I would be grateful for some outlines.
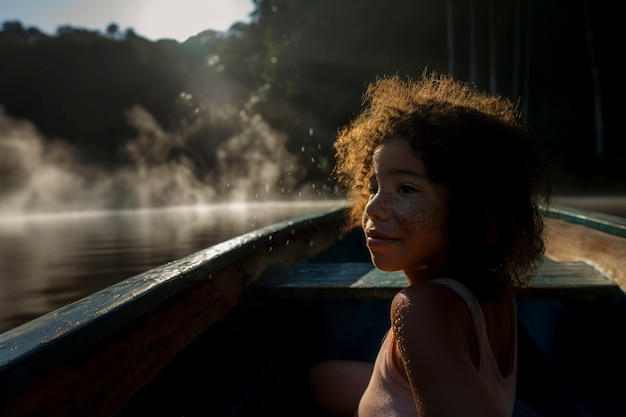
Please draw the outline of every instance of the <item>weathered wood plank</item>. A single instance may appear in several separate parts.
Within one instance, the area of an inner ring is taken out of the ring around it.
[[[364,298],[368,297],[383,298],[392,297],[398,290],[406,285],[406,279],[401,272],[384,272],[376,269],[369,263],[301,263],[269,269],[253,285],[254,290],[270,296],[284,297],[303,296],[331,298]],[[559,262],[546,258],[537,275],[531,282],[529,287],[520,293],[520,297],[593,298],[610,296],[620,289],[616,283],[588,264],[581,262]]]

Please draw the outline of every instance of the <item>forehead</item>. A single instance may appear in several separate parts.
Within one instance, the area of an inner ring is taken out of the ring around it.
[[[376,173],[386,172],[403,171],[417,175],[425,176],[425,167],[423,162],[419,156],[411,147],[408,140],[400,138],[394,138],[386,141],[376,149],[373,155],[373,167]]]

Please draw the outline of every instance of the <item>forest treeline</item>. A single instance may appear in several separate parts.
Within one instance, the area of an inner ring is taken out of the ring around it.
[[[11,118],[30,120],[47,140],[64,140],[77,149],[85,162],[113,167],[128,163],[128,153],[121,150],[139,134],[137,124],[129,123],[128,112],[137,105],[146,110],[169,136],[171,159],[186,155],[199,173],[214,169],[224,142],[245,132],[251,119],[260,118],[274,134],[285,136],[285,146],[299,167],[298,184],[318,184],[319,190],[327,186],[333,161],[332,143],[337,129],[359,110],[364,86],[382,74],[418,75],[425,69],[456,75],[484,89],[520,100],[520,108],[541,139],[541,145],[553,163],[556,188],[567,190],[575,186],[620,188],[626,183],[626,146],[617,128],[618,97],[622,97],[614,54],[618,52],[617,20],[608,1],[514,0],[503,2],[484,0],[390,0],[383,2],[372,0],[257,0],[249,23],[237,23],[224,33],[207,30],[180,42],[169,40],[149,41],[131,29],[123,30],[113,21],[103,32],[61,25],[52,36],[16,21],[4,21],[0,35],[0,105]],[[240,146],[255,147],[255,135],[247,135]],[[228,163],[234,165],[246,163],[232,154]],[[0,173],[11,169],[0,155]]]

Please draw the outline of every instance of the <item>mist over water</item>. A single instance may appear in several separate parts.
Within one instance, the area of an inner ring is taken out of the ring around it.
[[[309,185],[299,186],[307,171],[286,147],[287,138],[284,134],[274,131],[262,118],[234,109],[219,117],[238,117],[242,130],[217,146],[215,165],[201,170],[192,161],[192,156],[174,152],[184,146],[179,136],[164,131],[150,114],[138,105],[127,112],[128,124],[137,131],[137,137],[120,150],[130,163],[112,170],[82,162],[79,151],[62,139],[45,138],[30,121],[8,117],[0,105],[0,216],[22,215],[34,213],[69,212],[88,210],[111,210],[200,205],[230,202],[287,201],[328,200],[334,197],[327,190]],[[626,216],[626,190],[622,195],[602,196],[578,195],[555,196],[554,202],[617,216]]]
[[[306,172],[297,165],[297,157],[287,150],[285,135],[275,132],[262,119],[243,112],[233,112],[229,117],[239,117],[240,132],[217,146],[215,166],[199,170],[191,154],[181,154],[181,138],[162,129],[151,115],[140,107],[134,107],[127,113],[129,125],[137,131],[137,137],[120,150],[130,163],[112,170],[82,162],[80,151],[64,140],[44,137],[31,122],[10,117],[0,108],[0,332],[25,322],[136,274],[260,227],[339,206],[341,202],[323,197],[320,191],[310,186],[296,189]]]
[[[138,132],[137,137],[121,150],[131,163],[113,170],[81,162],[79,151],[61,139],[44,138],[30,121],[11,119],[0,107],[0,215],[84,210],[121,209],[172,206],[202,205],[228,201],[256,201],[302,199],[319,199],[320,195],[311,188],[296,189],[298,182],[306,172],[296,165],[297,158],[286,149],[286,135],[275,132],[259,117],[250,116],[243,112],[239,114],[244,130],[220,144],[216,151],[217,164],[200,173],[188,155],[174,155],[173,151],[181,139],[163,130],[149,113],[137,106],[128,112],[128,123]]]

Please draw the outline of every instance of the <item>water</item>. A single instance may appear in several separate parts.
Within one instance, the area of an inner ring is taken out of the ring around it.
[[[142,210],[77,212],[48,215],[33,215],[0,218],[0,333],[134,275],[249,231],[278,222],[338,207],[342,203],[335,201],[318,202],[231,204]]]

